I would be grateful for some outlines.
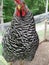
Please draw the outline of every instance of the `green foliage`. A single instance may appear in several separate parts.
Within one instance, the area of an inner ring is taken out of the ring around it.
[[[48,12],[49,10],[49,3],[48,5]],[[48,0],[48,1],[49,1],[49,0]]]
[[[1,0],[0,1],[0,6],[1,4]]]
[[[3,12],[4,22],[7,22],[11,20],[14,12],[15,7],[14,0],[3,0],[3,4],[4,4],[3,8]]]
[[[45,12],[46,0],[27,0],[29,1],[25,0],[26,3],[34,15],[40,14]]]

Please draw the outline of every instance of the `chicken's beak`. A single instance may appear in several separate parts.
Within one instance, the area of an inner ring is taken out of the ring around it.
[[[19,5],[17,6],[18,10],[21,10],[21,5]]]

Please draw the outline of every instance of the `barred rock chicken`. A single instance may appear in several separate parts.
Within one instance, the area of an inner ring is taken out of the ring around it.
[[[36,51],[39,45],[39,40],[38,35],[35,28],[35,23],[32,13],[26,8],[26,4],[23,4],[25,3],[19,0],[15,0],[18,5],[16,11],[16,13],[11,22],[11,25],[7,30],[4,36],[2,41],[3,51],[3,55],[7,62],[13,62],[17,60],[21,60],[20,59],[24,60],[24,59],[28,61],[32,61],[34,57]],[[20,2],[17,2],[18,1]]]

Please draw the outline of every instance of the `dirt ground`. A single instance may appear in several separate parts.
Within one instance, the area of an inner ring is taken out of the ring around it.
[[[24,62],[23,65],[49,65],[49,42],[43,42],[45,43],[41,43],[38,48],[34,58],[31,62]],[[20,65],[18,61],[17,60],[16,64],[12,64],[15,65]],[[22,65],[22,64],[21,63],[21,65]]]
[[[32,65],[49,65],[49,42],[45,42],[41,44],[40,44],[37,51],[33,61],[29,64]]]

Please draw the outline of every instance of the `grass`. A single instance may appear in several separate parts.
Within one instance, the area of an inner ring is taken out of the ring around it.
[[[2,44],[0,42],[0,55],[2,55]]]
[[[0,65],[8,65],[3,56],[2,55],[2,49],[3,51],[2,46],[2,44],[0,42]]]
[[[1,32],[0,30],[0,37],[3,33],[2,30]]]
[[[4,58],[3,59],[2,53],[3,47],[2,49],[2,44],[0,42],[0,65],[8,65]]]
[[[8,65],[4,58],[1,56],[0,57],[0,65]]]

